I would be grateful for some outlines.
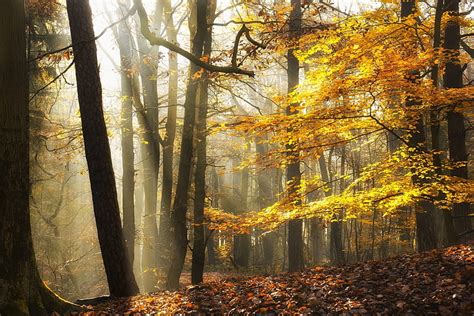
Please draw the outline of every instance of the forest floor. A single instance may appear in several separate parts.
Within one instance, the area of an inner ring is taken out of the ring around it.
[[[343,314],[373,314],[390,315],[394,314],[423,315],[431,314],[452,315],[474,315],[474,244],[467,244],[418,254],[407,254],[380,261],[374,261],[335,267],[314,267],[298,273],[284,273],[270,276],[240,277],[233,276],[211,281],[195,286],[188,286],[177,292],[162,291],[156,293],[114,300],[105,304],[94,306],[86,315],[123,314],[140,315],[148,313],[204,313],[208,314],[239,313],[277,314],[284,313]]]

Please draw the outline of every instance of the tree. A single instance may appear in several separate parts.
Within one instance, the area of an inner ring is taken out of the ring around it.
[[[422,200],[417,204],[416,221],[417,243],[419,251],[424,251],[436,248],[436,237],[434,231],[434,206],[431,202]],[[414,154],[426,152],[426,147],[425,142],[426,140],[423,114],[419,114],[415,124],[415,128],[410,131],[408,143]],[[416,0],[401,1],[401,15],[402,19],[406,19],[416,13]],[[406,107],[408,108],[416,106],[421,104],[421,101],[414,95],[409,95],[406,100]],[[412,71],[408,76],[410,77],[409,81],[415,83],[417,77],[419,77],[419,71]],[[415,175],[412,178],[415,185],[422,184],[425,180]]]
[[[298,271],[304,267],[303,248],[302,221],[298,219],[289,220],[288,227],[288,270],[291,272]],[[297,195],[301,180],[301,176],[299,154],[298,149],[290,143],[286,146],[289,153],[288,158],[289,162],[286,170],[288,187],[289,185],[288,193],[295,201],[295,206],[301,203],[300,199]],[[296,88],[299,83],[299,62],[297,58],[294,54],[295,48],[289,48],[287,55],[287,59],[288,65],[287,69],[288,81],[288,93],[290,93]],[[297,42],[299,34],[301,31],[301,21],[302,17],[300,0],[291,0],[291,10],[289,24],[290,39]],[[286,115],[292,115],[297,114],[297,104],[293,103],[288,105],[286,109]],[[287,132],[290,135],[294,133],[293,128],[289,127]]]
[[[194,218],[192,264],[191,275],[193,285],[203,282],[203,277],[205,258],[206,240],[204,222],[204,211],[206,200],[206,178],[207,156],[207,125],[208,103],[208,91],[209,83],[208,74],[205,72],[201,74],[198,94],[196,103],[198,107],[196,121],[196,163],[194,181],[194,187],[195,191],[194,200]],[[212,26],[207,26],[203,46],[203,55],[210,59],[212,50]],[[216,4],[216,0],[210,0],[209,7],[207,13],[207,21],[213,22]],[[200,27],[196,23],[195,27]]]
[[[154,290],[157,282],[156,268],[158,263],[159,255],[158,233],[157,220],[157,200],[158,178],[160,155],[160,149],[158,127],[158,103],[157,80],[158,54],[158,47],[150,46],[139,30],[138,16],[137,18],[137,38],[139,57],[139,69],[143,99],[142,105],[140,109],[140,114],[145,137],[141,144],[141,148],[143,160],[143,165],[145,200],[145,210],[143,218],[143,229],[144,243],[142,255],[142,268],[144,272],[144,291],[149,292]],[[157,28],[161,27],[161,12],[155,12],[155,18],[153,23]],[[136,99],[141,99],[137,94]]]
[[[446,64],[443,79],[445,89],[461,89],[463,86],[463,73],[462,66],[459,60],[460,39],[460,26],[456,19],[456,15],[459,15],[459,0],[445,0],[445,11],[450,17],[444,29],[444,40],[443,47],[447,52],[449,60]],[[468,179],[468,175],[466,141],[466,130],[464,122],[464,115],[460,110],[456,108],[457,104],[451,104],[447,115],[449,150],[449,159],[456,165],[451,171],[452,176],[464,179]],[[457,238],[462,237],[460,240],[467,240],[472,227],[469,219],[470,207],[469,203],[465,202],[463,203],[456,203],[453,207],[452,215],[454,218],[454,226],[457,234]]]
[[[133,136],[133,84],[131,74],[132,63],[131,46],[131,39],[127,22],[124,20],[119,24],[117,40],[120,52],[121,96],[122,103],[121,116],[121,132],[122,162],[122,192],[123,232],[128,252],[129,259],[132,266],[134,261],[135,233],[135,215],[134,206],[135,170]],[[125,2],[127,8],[129,3]],[[119,14],[123,10],[119,10]]]
[[[0,272],[0,315],[47,315],[53,311],[64,312],[74,306],[64,301],[51,292],[41,280],[37,269],[31,233],[29,203],[29,129],[28,84],[26,52],[26,25],[24,1],[12,0],[0,2],[0,41],[5,44],[0,54],[0,188]]]
[[[170,250],[170,213],[172,202],[173,177],[174,145],[176,134],[177,108],[178,100],[178,61],[176,52],[169,50],[168,55],[169,73],[167,103],[168,107],[165,128],[166,132],[163,138],[163,155],[162,178],[162,186],[160,212],[160,219],[159,242],[163,245],[160,257],[160,266],[166,266],[165,262]],[[168,41],[177,45],[177,30],[174,24],[173,15],[173,11],[171,5],[170,0],[163,0],[163,13],[166,26],[165,28]]]
[[[86,158],[89,170],[89,175],[95,216],[101,252],[109,286],[110,295],[116,297],[129,296],[139,293],[128,256],[122,229],[112,162],[106,127],[103,114],[101,81],[100,81],[91,11],[88,1],[76,0],[68,0],[67,5],[74,55],[78,96]]]
[[[185,110],[181,145],[179,166],[175,198],[171,215],[173,235],[172,244],[172,256],[171,265],[168,271],[167,278],[167,287],[173,290],[179,286],[179,278],[182,271],[187,250],[187,236],[186,217],[188,202],[188,192],[191,176],[191,167],[192,163],[195,120],[196,99],[200,82],[198,72],[201,68],[197,65],[191,62],[184,106]],[[207,9],[209,4],[207,0],[196,0],[196,31],[192,40],[192,55],[198,58],[202,57],[207,30]]]

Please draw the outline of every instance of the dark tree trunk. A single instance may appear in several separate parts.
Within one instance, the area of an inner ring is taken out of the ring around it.
[[[160,218],[159,243],[164,246],[160,255],[160,266],[165,267],[169,259],[170,243],[170,213],[172,197],[173,177],[174,144],[176,132],[177,104],[178,100],[178,66],[177,53],[169,50],[168,55],[169,75],[167,105],[168,105],[166,122],[165,127],[166,132],[163,138],[163,164],[162,168],[163,172],[160,213]],[[166,28],[167,40],[177,45],[177,34],[172,15],[173,11],[171,5],[170,0],[163,1],[164,16]]]
[[[436,236],[434,230],[434,206],[431,202],[425,201],[418,202],[416,213],[416,223],[417,243],[419,251],[424,251],[436,248]],[[415,128],[410,133],[410,137],[408,143],[411,148],[415,149],[415,154],[418,153],[426,152],[425,142],[426,138],[424,128],[423,114],[416,120]],[[401,5],[401,14],[402,20],[415,12],[416,6],[415,0],[411,0],[409,1],[402,1]],[[409,96],[405,102],[408,108],[419,105],[419,102],[416,98],[416,96]],[[415,185],[423,184],[423,180],[414,175],[412,180]],[[410,78],[416,78],[419,74],[418,72],[411,74]],[[414,79],[406,79],[409,80],[416,80]]]
[[[192,280],[192,284],[197,284],[203,282],[203,276],[205,260],[206,240],[204,222],[204,213],[206,193],[207,141],[207,124],[208,102],[208,92],[209,80],[206,73],[202,73],[200,80],[199,91],[197,106],[198,104],[198,112],[196,120],[196,155],[195,184],[194,214],[193,237],[192,266],[191,276]],[[210,57],[212,49],[212,26],[208,26],[206,30],[204,44],[203,55]],[[210,25],[214,19],[215,1],[210,1],[210,7],[207,13],[207,17]]]
[[[102,100],[102,94],[91,13],[89,2],[85,0],[67,0],[67,8],[73,45],[78,95],[86,157],[88,164],[93,203],[101,252],[109,286],[110,294],[117,297],[134,295],[138,293],[138,289],[128,257],[122,229],[110,149],[108,141],[106,127],[103,115]]]
[[[197,284],[203,282],[203,275],[205,259],[205,241],[204,214],[206,191],[206,179],[205,175],[206,171],[206,150],[207,142],[206,138],[207,128],[206,120],[207,116],[208,96],[208,78],[202,78],[199,90],[198,116],[196,122],[196,159],[195,182],[194,214],[192,264],[192,269],[191,274],[192,280],[192,284]]]
[[[445,89],[458,89],[463,87],[463,82],[462,78],[463,72],[461,63],[459,61],[460,37],[460,24],[455,20],[450,20],[445,27],[444,43],[443,48],[451,53],[451,59],[446,64],[443,80]],[[465,119],[463,113],[456,110],[456,106],[453,104],[447,114],[449,150],[449,158],[454,163],[465,163],[468,159],[466,147],[466,136]],[[472,226],[471,221],[468,216],[470,212],[470,207],[469,203],[460,203],[454,205],[452,213],[454,220],[454,228],[458,236],[471,230]],[[449,14],[455,15],[459,13],[459,0],[445,0],[445,11]],[[468,179],[468,169],[466,164],[451,169],[451,175],[459,178]],[[474,235],[472,234],[464,234],[462,240],[468,240]]]
[[[290,220],[288,224],[288,270],[292,272],[300,270],[304,267],[303,249],[302,220]],[[301,202],[297,192],[300,186],[301,177],[299,153],[297,148],[292,145],[287,145],[290,162],[287,167],[288,194],[296,201],[295,205],[299,205]],[[294,48],[289,48],[287,55],[288,65],[287,69],[288,81],[288,92],[291,92],[299,83],[299,62],[294,53]],[[297,42],[301,28],[301,18],[302,20],[301,4],[299,0],[291,0],[292,9],[290,14],[289,29],[291,38]],[[297,104],[291,104],[286,109],[286,115],[294,115],[298,113],[294,108]],[[294,132],[290,127],[288,131],[289,136]],[[297,43],[293,43],[289,45],[294,45]]]
[[[127,22],[123,20],[119,25],[117,39],[120,53],[121,67],[121,98],[122,102],[121,117],[121,127],[122,167],[123,171],[122,176],[122,201],[123,223],[123,232],[128,252],[130,262],[133,268],[135,241],[135,216],[134,203],[135,173],[134,156],[133,133],[133,106],[132,102],[133,94],[131,72],[132,67],[131,44],[131,40]]]
[[[171,215],[173,234],[171,253],[172,257],[171,264],[167,276],[167,286],[171,289],[175,289],[179,287],[179,280],[183,267],[188,245],[186,219],[188,203],[188,190],[190,181],[193,152],[193,143],[195,120],[196,98],[200,80],[194,75],[201,69],[193,63],[191,63],[189,76],[184,105],[185,110],[181,146],[178,176],[174,203]],[[192,54],[198,58],[202,57],[203,48],[207,30],[207,9],[209,2],[208,0],[196,0],[196,20],[197,30],[192,41]]]
[[[435,170],[438,175],[442,175],[441,155],[435,152],[439,152],[443,149],[441,147],[440,136],[441,128],[440,119],[441,121],[439,110],[434,109],[430,111],[430,117],[431,125],[430,129],[431,133],[431,148],[435,153],[433,157],[433,162],[436,169]],[[435,21],[434,28],[433,47],[435,50],[439,50],[441,43],[441,27],[442,17],[444,10],[444,0],[438,0],[436,4]],[[451,213],[445,210],[438,210],[443,214],[444,226],[446,234],[446,240],[448,245],[453,245],[456,241],[456,233],[453,220]],[[439,88],[439,65],[435,64],[432,68],[431,77],[435,88]],[[437,198],[442,199],[442,195]]]
[[[28,101],[28,85],[25,28],[26,24],[24,2],[16,0],[5,0],[0,3],[0,42],[5,44],[0,53],[0,219],[0,315],[47,315],[53,311],[66,312],[72,305],[62,300],[50,291],[40,279],[36,264],[31,233],[29,206],[29,124]]]

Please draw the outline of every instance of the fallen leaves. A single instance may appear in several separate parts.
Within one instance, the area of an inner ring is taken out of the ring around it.
[[[133,316],[148,313],[231,313],[256,313],[261,314],[298,313],[337,314],[341,313],[356,314],[413,314],[471,315],[474,311],[474,254],[471,245],[463,245],[419,254],[403,255],[382,261],[375,261],[338,267],[317,267],[297,273],[286,273],[272,276],[232,277],[188,287],[178,292],[163,291],[148,295],[119,299],[94,307],[92,313],[128,313]]]

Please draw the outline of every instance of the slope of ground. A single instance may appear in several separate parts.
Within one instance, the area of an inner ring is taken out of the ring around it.
[[[195,286],[189,286],[178,292],[162,292],[116,300],[94,307],[91,315],[101,312],[112,313],[155,313],[159,312],[172,313],[267,313],[366,314],[380,314],[384,315],[401,314],[423,315],[430,314],[455,315],[472,315],[474,311],[474,261],[473,244],[447,248],[419,254],[404,255],[381,261],[376,261],[337,267],[317,267],[298,273],[288,273],[264,277],[232,277]]]

